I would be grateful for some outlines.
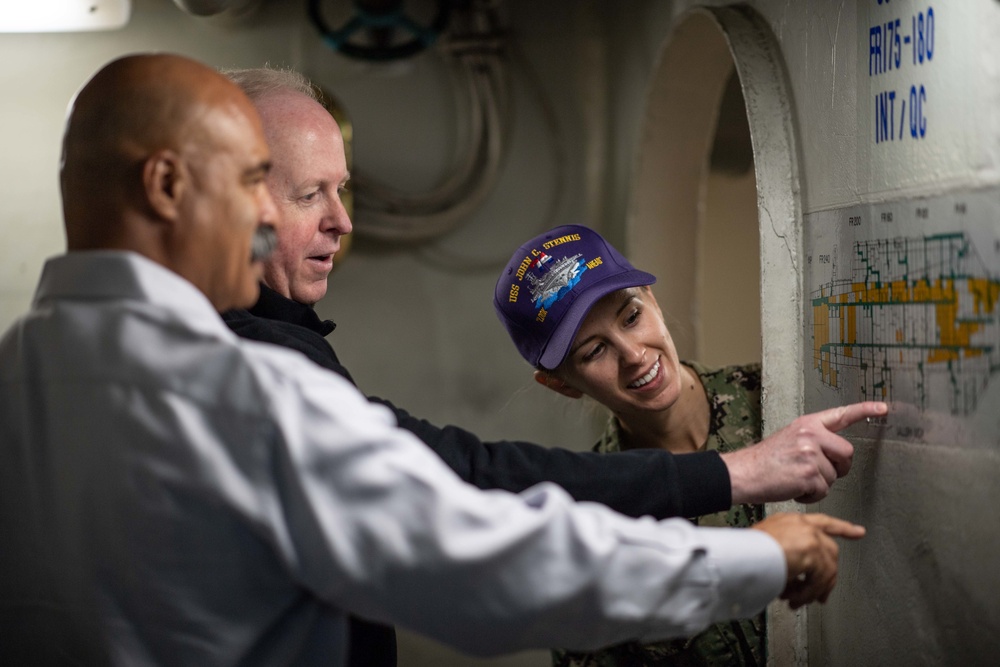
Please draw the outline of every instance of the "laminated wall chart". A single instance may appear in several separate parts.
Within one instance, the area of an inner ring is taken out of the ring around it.
[[[980,93],[975,36],[979,27],[974,3],[951,3],[938,7],[911,1],[869,0],[858,14],[858,130],[865,159],[857,183],[870,196],[886,196],[884,201],[810,213],[804,219],[804,332],[805,408],[811,410],[865,400],[889,401],[891,413],[879,424],[859,424],[850,431],[853,436],[873,436],[923,444],[997,449],[1000,439],[1000,190],[944,188],[926,196],[892,197],[893,188],[917,189],[940,171],[961,174],[960,164],[982,164],[981,133],[986,122],[977,110],[996,110],[969,102]]]
[[[890,415],[879,423],[858,425],[852,433],[874,435],[871,429],[882,429],[882,437],[922,443],[969,447],[996,447],[1000,442],[1000,192],[982,191],[820,212],[806,216],[805,319],[806,405],[807,411],[863,400],[885,400],[891,404]]]

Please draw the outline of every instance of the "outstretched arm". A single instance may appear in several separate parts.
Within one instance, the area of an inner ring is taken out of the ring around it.
[[[416,417],[382,399],[368,398],[392,409],[401,427],[413,433],[440,457],[461,479],[482,489],[500,489],[517,493],[544,481],[553,482],[564,488],[575,500],[597,502],[628,516],[638,517],[648,515],[656,518],[691,517],[725,510],[731,506],[729,472],[717,452],[709,452],[676,456],[661,450],[639,450],[610,454],[578,452],[517,441],[482,442],[474,433],[454,426],[439,427]]]
[[[400,623],[471,653],[488,654],[555,645],[586,649],[635,638],[653,640],[696,633],[709,623],[731,617],[753,615],[784,589],[787,571],[784,552],[777,541],[759,531],[699,528],[680,520],[627,519],[594,503],[576,504],[557,486],[542,483],[517,496],[497,491],[483,492],[463,483],[427,447],[395,428],[389,411],[366,403],[361,396],[276,350],[260,350],[274,361],[258,375],[261,388],[296,383],[296,391],[273,391],[275,430],[265,433],[273,456],[246,456],[246,442],[235,448],[249,464],[263,466],[250,472],[252,479],[275,480],[275,489],[253,495],[267,503],[280,496],[281,512],[250,510],[265,526],[259,526],[303,590],[370,619]],[[427,614],[425,600],[434,600],[435,614]],[[232,502],[248,502],[237,493]]]

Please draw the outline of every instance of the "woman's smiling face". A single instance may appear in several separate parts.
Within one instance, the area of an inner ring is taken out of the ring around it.
[[[581,326],[566,358],[554,374],[570,386],[593,398],[621,417],[637,411],[658,411],[671,407],[680,395],[682,381],[680,362],[674,345],[652,291],[646,286],[616,291],[604,297],[593,306]]]

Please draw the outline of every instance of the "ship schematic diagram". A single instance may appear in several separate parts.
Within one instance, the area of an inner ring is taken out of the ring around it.
[[[903,401],[922,411],[930,409],[964,416],[973,413],[993,374],[1000,369],[1000,321],[998,317],[1000,278],[987,272],[986,266],[965,233],[957,232],[915,237],[855,241],[847,258],[838,258],[835,247],[832,258],[832,279],[811,294],[813,345],[813,369],[826,387],[853,392],[856,388],[859,400]],[[847,269],[842,278],[837,271]]]

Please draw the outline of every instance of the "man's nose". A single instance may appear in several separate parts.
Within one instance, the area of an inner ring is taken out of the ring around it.
[[[279,217],[277,207],[269,189],[265,186],[259,187],[259,197],[258,197],[260,213],[260,222],[267,223],[277,226]]]
[[[339,197],[330,199],[330,205],[320,222],[320,230],[324,232],[334,232],[340,235],[345,235],[351,233],[353,229],[353,225],[343,203]]]

